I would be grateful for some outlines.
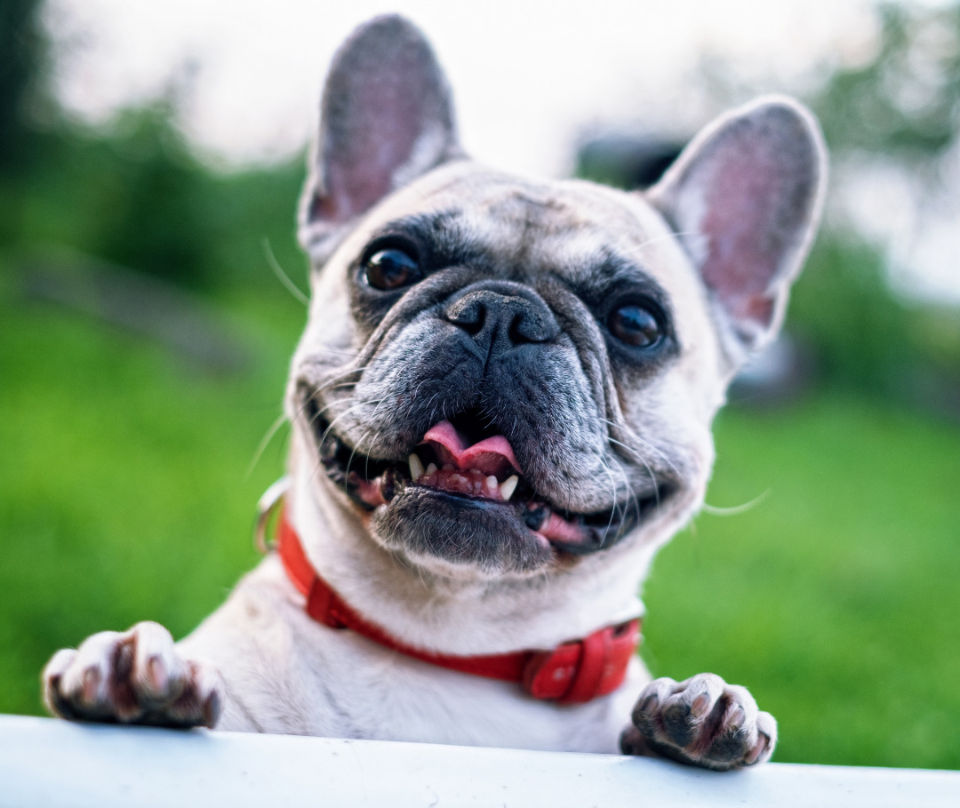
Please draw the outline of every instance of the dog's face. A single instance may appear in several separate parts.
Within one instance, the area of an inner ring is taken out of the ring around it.
[[[710,424],[732,374],[745,356],[777,330],[791,279],[799,269],[818,214],[824,162],[817,129],[803,109],[784,99],[755,104],[723,119],[698,137],[660,185],[646,194],[626,193],[579,181],[535,182],[487,170],[464,158],[457,144],[450,100],[432,51],[415,28],[391,16],[363,26],[339,52],[327,81],[314,171],[303,198],[300,235],[314,262],[311,316],[293,364],[287,407],[321,495],[334,495],[367,519],[371,540],[424,571],[462,578],[568,574],[581,565],[613,564],[633,547],[664,541],[702,502],[713,458]]]

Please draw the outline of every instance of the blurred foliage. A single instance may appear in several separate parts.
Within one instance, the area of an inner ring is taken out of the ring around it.
[[[46,66],[46,45],[40,29],[39,15],[41,4],[38,0],[4,0],[0,5],[0,104],[0,175],[24,171],[32,144],[29,129],[23,125],[29,103],[40,90],[42,77]]]
[[[302,157],[274,166],[223,172],[213,170],[194,153],[175,121],[181,95],[189,90],[189,78],[175,77],[162,97],[140,107],[119,111],[108,124],[99,128],[81,125],[50,103],[41,115],[36,113],[47,93],[49,61],[39,22],[40,0],[6,0],[0,7],[0,118],[0,245],[22,255],[40,247],[79,252],[180,284],[211,290],[237,281],[246,283],[269,279],[263,244],[266,239],[284,267],[304,267],[294,239],[294,207],[302,177]]]
[[[960,556],[956,548],[955,486],[960,435],[956,427],[903,410],[883,398],[832,392],[815,393],[788,409],[761,413],[730,409],[720,413],[715,429],[718,459],[707,502],[719,506],[742,503],[765,493],[761,501],[735,516],[704,512],[660,553],[643,595],[649,608],[643,653],[654,673],[679,679],[711,669],[745,685],[778,719],[780,734],[776,760],[864,765],[960,768],[960,689],[960,658],[950,638],[956,636],[956,609],[960,602]]]
[[[222,173],[211,171],[194,155],[173,122],[170,101],[160,101],[146,107],[122,112],[107,132],[61,124],[57,131],[38,131],[35,136],[43,158],[29,175],[0,178],[0,241],[24,251],[37,245],[54,245],[94,256],[183,285],[212,289],[237,280],[256,282],[250,270],[254,268],[266,280],[263,240],[268,239],[284,265],[303,266],[294,238],[294,209],[303,171],[301,159],[274,167]]]
[[[914,161],[926,164],[955,145],[960,117],[960,4],[931,7],[884,2],[876,7],[880,31],[876,50],[869,62],[853,67],[835,67],[820,92],[811,100],[833,151],[859,150],[885,154],[889,159]]]
[[[958,307],[906,299],[890,289],[885,256],[853,232],[832,227],[829,221],[794,293],[789,323],[815,348],[821,370],[832,384],[850,385],[866,392],[882,394],[938,411],[960,415],[960,314]],[[822,124],[835,166],[860,155],[887,164],[899,164],[920,182],[936,182],[945,161],[960,148],[960,4],[931,7],[884,2],[875,7],[880,29],[873,57],[856,67],[835,67],[810,102]]]
[[[887,283],[883,255],[875,248],[857,239],[853,234],[826,233],[817,244],[791,297],[788,323],[791,330],[813,351],[821,383],[831,387],[844,387],[878,395],[934,413],[960,416],[960,318],[957,308],[906,300],[892,293]]]

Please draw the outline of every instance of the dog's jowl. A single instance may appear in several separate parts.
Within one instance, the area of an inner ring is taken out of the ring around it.
[[[711,422],[739,365],[775,333],[819,216],[825,156],[816,124],[803,108],[786,98],[763,98],[717,120],[696,137],[660,183],[648,192],[623,192],[580,181],[539,181],[502,174],[472,161],[459,146],[451,97],[435,57],[419,31],[401,18],[383,16],[360,28],[337,53],[324,89],[319,132],[300,209],[299,235],[313,265],[311,313],[292,364],[285,401],[294,436],[276,547],[195,632],[178,644],[156,623],[100,634],[54,656],[43,675],[49,709],[67,718],[319,735],[659,755],[722,770],[768,759],[777,727],[746,691],[712,674],[652,681],[635,654],[643,608],[636,595],[654,554],[700,507],[713,461]]]

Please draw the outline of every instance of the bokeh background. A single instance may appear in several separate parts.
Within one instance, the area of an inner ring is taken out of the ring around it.
[[[718,461],[706,511],[662,553],[644,592],[649,611],[642,654],[656,674],[681,678],[706,669],[747,685],[781,723],[780,761],[960,768],[960,212],[960,6],[955,3],[589,3],[438,4],[425,1],[398,4],[431,34],[457,91],[466,146],[480,159],[512,169],[554,175],[573,172],[626,187],[651,181],[692,133],[714,114],[761,91],[791,92],[809,102],[822,120],[832,155],[832,185],[825,226],[792,300],[786,338],[740,379],[716,425]],[[277,277],[280,269],[303,289],[307,267],[294,242],[293,215],[322,75],[335,46],[357,22],[390,6],[380,3],[51,0],[3,0],[0,20],[0,712],[39,713],[38,672],[51,653],[95,631],[155,618],[182,636],[222,600],[239,575],[258,561],[250,536],[257,496],[282,473],[288,431],[278,418],[287,362],[305,318],[304,307]]]

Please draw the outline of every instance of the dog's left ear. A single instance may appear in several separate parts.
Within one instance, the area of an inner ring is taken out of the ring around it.
[[[776,333],[783,316],[790,284],[800,270],[819,220],[826,174],[825,150],[817,122],[803,106],[788,98],[768,96],[722,117],[698,135],[657,185],[648,192],[648,199],[661,211],[698,268],[711,297],[727,359],[733,369]]]
[[[395,14],[374,19],[359,27],[336,53],[323,91],[320,128],[311,159],[311,172],[302,198],[299,217],[299,236],[302,247],[314,258],[322,257],[346,227],[383,197],[427,171],[462,154],[457,140],[452,102],[445,76],[426,38],[412,23]]]

